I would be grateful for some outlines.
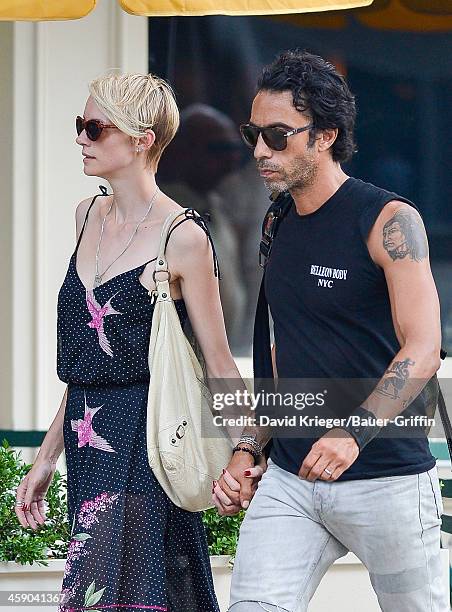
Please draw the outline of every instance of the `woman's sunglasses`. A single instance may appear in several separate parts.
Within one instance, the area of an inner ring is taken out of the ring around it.
[[[87,137],[92,141],[96,141],[102,133],[103,129],[108,128],[117,128],[117,126],[110,124],[105,124],[101,121],[96,119],[90,119],[85,121],[82,117],[78,116],[76,118],[76,130],[78,137],[85,129]]]
[[[286,149],[287,145],[287,137],[300,133],[312,128],[314,124],[312,124],[288,131],[281,127],[270,127],[264,128],[248,124],[242,124],[240,127],[240,131],[242,138],[247,146],[254,149],[256,147],[259,136],[261,133],[264,143],[271,149],[277,151],[282,151]]]

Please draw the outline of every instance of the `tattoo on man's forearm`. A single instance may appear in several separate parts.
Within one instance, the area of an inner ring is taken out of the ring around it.
[[[397,361],[393,362],[386,372],[384,377],[375,390],[375,392],[395,400],[399,398],[401,392],[409,378],[409,372],[408,368],[416,364],[415,362],[408,358],[407,358],[402,361]]]
[[[428,253],[428,246],[425,231],[419,217],[411,210],[403,209],[396,212],[390,220],[386,222],[383,228],[383,246],[393,261],[397,259],[403,259],[410,255],[411,260],[420,261],[426,258]]]

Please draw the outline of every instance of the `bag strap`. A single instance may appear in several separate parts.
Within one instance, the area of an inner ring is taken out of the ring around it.
[[[253,363],[254,385],[255,391],[274,392],[275,388],[273,375],[273,371],[270,342],[270,329],[268,304],[265,293],[265,267],[269,259],[273,242],[281,222],[289,210],[293,200],[287,191],[276,197],[267,211],[262,226],[262,236],[259,249],[259,264],[263,269],[263,273],[256,310],[253,335]],[[264,447],[264,454],[268,458],[271,451],[272,439]],[[256,415],[261,407],[259,401],[256,410]],[[257,397],[263,397],[262,393]]]
[[[289,192],[282,192],[272,203],[266,213],[262,226],[262,236],[259,251],[259,264],[264,270],[261,282],[255,317],[253,337],[253,362],[254,378],[260,380],[273,378],[273,371],[270,344],[270,331],[268,305],[265,294],[265,267],[269,259],[273,242],[275,238],[281,222],[288,212],[293,201]]]
[[[259,264],[264,270],[270,255],[272,246],[272,245],[280,224],[292,205],[293,200],[289,192],[283,192],[276,197],[267,211],[262,226],[262,235],[259,250]]]
[[[446,440],[449,452],[450,459],[452,463],[452,427],[447,410],[443,394],[438,382],[438,408],[442,422],[446,437]]]
[[[152,304],[155,300],[160,301],[172,301],[169,286],[171,275],[169,270],[165,253],[168,235],[171,227],[175,220],[181,216],[185,216],[187,208],[180,211],[176,211],[169,214],[164,221],[161,232],[157,258],[155,268],[153,274],[153,278],[156,288],[150,292]],[[167,278],[163,280],[157,278],[156,275],[162,272],[167,274]]]
[[[161,232],[157,258],[153,277],[156,287],[153,291],[149,292],[152,298],[152,304],[156,299],[170,301],[169,290],[169,283],[171,278],[171,274],[169,270],[165,253],[168,241],[172,232],[180,225],[186,221],[191,220],[195,222],[205,233],[210,244],[212,251],[214,274],[220,280],[220,273],[217,255],[213,241],[208,227],[204,218],[200,215],[192,208],[186,208],[169,214],[163,224]],[[160,272],[167,272],[167,280],[163,281],[156,278],[156,274]],[[177,223],[173,223],[180,217],[184,218]]]

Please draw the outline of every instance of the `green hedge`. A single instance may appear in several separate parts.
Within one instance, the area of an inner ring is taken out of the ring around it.
[[[48,565],[46,559],[66,558],[70,536],[70,528],[67,517],[66,477],[56,470],[46,497],[48,508],[46,522],[35,530],[21,526],[14,511],[15,492],[20,482],[33,465],[23,462],[20,451],[11,448],[8,441],[3,440],[0,450],[0,562],[13,561],[22,564],[37,564]],[[203,512],[203,521],[206,531],[210,555],[235,555],[240,524],[244,515],[243,511],[233,517],[221,517],[214,508]]]

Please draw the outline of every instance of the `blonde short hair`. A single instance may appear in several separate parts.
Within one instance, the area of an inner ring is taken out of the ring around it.
[[[179,112],[171,86],[164,80],[152,74],[140,74],[136,73],[122,74],[108,73],[93,80],[89,85],[89,92],[99,108],[119,129],[133,138],[139,138],[145,135],[146,130],[152,129],[155,134],[155,142],[147,154],[147,164],[156,169],[161,156],[164,150],[174,137],[179,126]]]

